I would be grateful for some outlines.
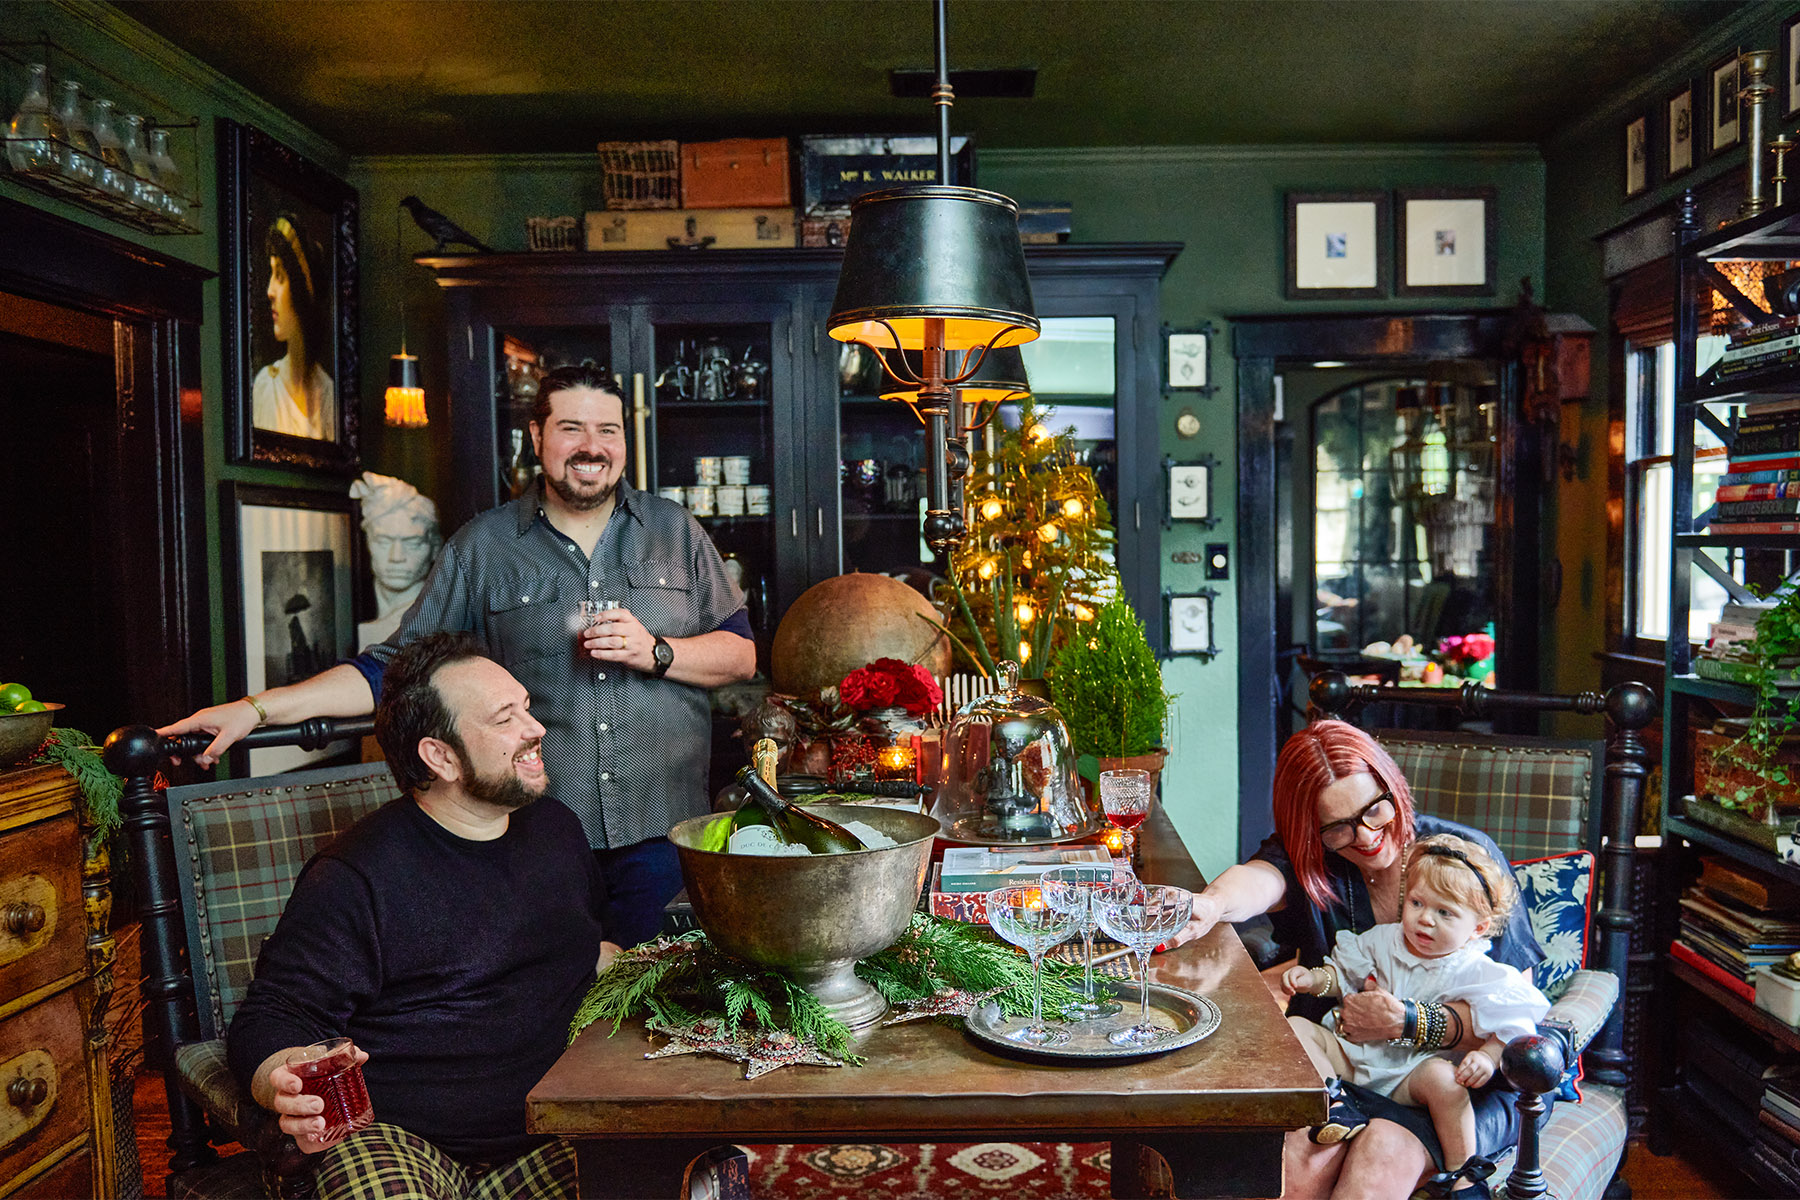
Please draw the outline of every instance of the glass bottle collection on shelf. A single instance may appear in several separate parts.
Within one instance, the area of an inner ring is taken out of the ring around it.
[[[185,191],[186,181],[169,148],[169,128],[149,123],[140,114],[115,112],[114,100],[102,97],[85,98],[82,83],[67,77],[55,83],[53,106],[51,74],[45,62],[28,64],[24,97],[8,123],[5,136],[5,162],[15,180],[98,211],[127,224],[155,233],[198,233],[189,215],[199,202]]]

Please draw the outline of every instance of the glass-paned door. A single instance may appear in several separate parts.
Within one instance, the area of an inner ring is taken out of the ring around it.
[[[638,310],[632,337],[633,361],[647,364],[645,387],[649,411],[646,434],[651,489],[686,507],[713,539],[735,583],[743,593],[752,625],[764,645],[795,594],[794,537],[778,537],[778,513],[785,519],[798,507],[794,459],[804,452],[802,406],[795,394],[789,339],[793,313],[787,304],[650,305]]]
[[[1328,394],[1312,407],[1314,645],[1320,652],[1356,652],[1409,637],[1422,653],[1434,649],[1441,638],[1483,631],[1496,622],[1496,499],[1499,405],[1497,388],[1402,380],[1369,381]]]

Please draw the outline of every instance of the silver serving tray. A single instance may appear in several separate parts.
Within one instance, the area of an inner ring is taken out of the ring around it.
[[[1222,1012],[1211,999],[1177,988],[1153,982],[1149,986],[1150,1021],[1169,1028],[1168,1037],[1146,1046],[1118,1046],[1106,1040],[1110,1031],[1137,1023],[1139,1011],[1139,989],[1135,980],[1096,978],[1097,989],[1109,993],[1122,1007],[1120,1014],[1076,1022],[1059,1022],[1046,1015],[1046,1025],[1070,1032],[1070,1040],[1057,1046],[1031,1046],[1006,1036],[1030,1024],[1030,1016],[1007,1017],[996,1002],[989,1001],[977,1007],[965,1020],[966,1030],[977,1040],[1010,1053],[1048,1059],[1087,1062],[1115,1061],[1163,1054],[1201,1041],[1216,1031],[1222,1022]]]

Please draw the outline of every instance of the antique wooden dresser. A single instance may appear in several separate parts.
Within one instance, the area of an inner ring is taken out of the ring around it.
[[[115,1195],[114,1129],[105,1016],[111,993],[114,945],[109,929],[110,903],[109,867],[104,845],[88,855],[77,784],[61,767],[0,768],[0,1196],[43,1199],[88,1196],[109,1200]]]

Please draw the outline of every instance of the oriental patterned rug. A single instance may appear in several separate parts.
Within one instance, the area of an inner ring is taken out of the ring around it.
[[[990,1142],[986,1143],[786,1145],[744,1147],[750,1156],[751,1195],[757,1200],[989,1200],[998,1197],[1022,1200],[1100,1200],[1110,1195],[1110,1147],[1108,1143]]]

